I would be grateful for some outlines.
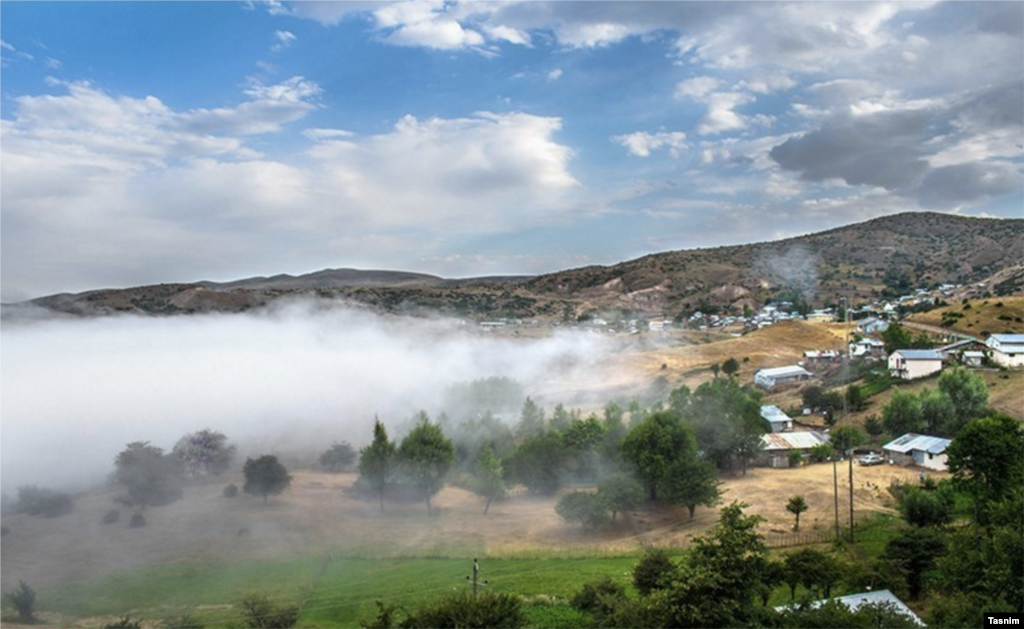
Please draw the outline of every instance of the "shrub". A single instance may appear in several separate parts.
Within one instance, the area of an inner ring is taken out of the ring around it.
[[[462,627],[516,629],[525,625],[526,620],[519,597],[510,594],[486,592],[476,597],[464,590],[458,594],[445,597],[438,601],[425,606],[402,622],[400,626],[407,629],[419,628],[442,629]]]
[[[223,496],[227,498],[233,498],[238,496],[239,491],[238,487],[234,484],[229,484],[224,488],[223,492]]]
[[[103,516],[102,521],[103,524],[111,524],[116,523],[119,519],[120,514],[118,510],[114,509],[111,509]]]
[[[597,495],[588,492],[574,491],[560,498],[556,506],[556,511],[561,518],[567,522],[578,522],[587,528],[595,528],[610,521],[607,508]]]
[[[590,613],[599,619],[613,614],[616,608],[625,601],[625,588],[620,584],[613,581],[607,576],[600,580],[585,584],[570,600],[570,604],[574,607]]]
[[[242,599],[243,619],[247,627],[259,629],[269,628],[280,629],[287,629],[293,627],[298,622],[299,607],[294,605],[278,606],[271,602],[266,594],[260,593],[250,593]]]
[[[142,629],[141,621],[126,615],[114,622],[104,625],[103,629]]]
[[[663,549],[655,549],[647,552],[634,568],[632,573],[633,577],[633,584],[640,593],[645,596],[657,589],[661,589],[667,586],[676,569],[675,565]]]
[[[130,528],[140,528],[146,526],[146,520],[144,516],[140,513],[136,513],[132,515],[129,524]]]
[[[183,615],[164,621],[160,626],[164,629],[205,629],[205,626],[199,620],[188,614],[183,614]]]
[[[5,596],[18,612],[18,620],[24,623],[31,623],[35,621],[34,612],[36,595],[34,590],[28,584],[23,581],[19,581],[19,587]]]
[[[73,508],[73,500],[68,494],[34,486],[18,487],[18,497],[15,507],[16,512],[25,513],[32,515],[41,515],[45,517],[58,517],[71,512]]]

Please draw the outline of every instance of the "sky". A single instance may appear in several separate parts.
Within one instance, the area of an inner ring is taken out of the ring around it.
[[[0,6],[0,296],[6,303],[55,293],[166,282],[232,279],[346,267],[426,272],[446,277],[541,273],[594,264],[612,264],[653,252],[774,240],[906,211],[936,211],[995,217],[1024,217],[1024,2],[432,2],[4,2]]]

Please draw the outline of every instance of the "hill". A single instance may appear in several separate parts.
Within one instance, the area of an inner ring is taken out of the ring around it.
[[[880,297],[895,297],[919,287],[953,284],[972,287],[975,294],[999,296],[1024,293],[1024,219],[985,219],[933,213],[903,213],[818,233],[773,242],[660,253],[610,266],[592,266],[532,277],[499,277],[453,280],[415,273],[329,269],[299,276],[258,277],[224,283],[204,282],[159,285],[55,295],[34,300],[29,304],[56,312],[87,316],[116,313],[174,314],[245,311],[285,298],[311,297],[360,304],[380,311],[413,313],[432,312],[482,320],[497,318],[572,320],[590,314],[613,312],[641,316],[675,316],[696,310],[741,313],[746,309],[755,310],[771,298],[821,306],[846,296],[854,304]]]

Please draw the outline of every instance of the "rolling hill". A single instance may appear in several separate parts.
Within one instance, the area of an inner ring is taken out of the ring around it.
[[[587,313],[626,312],[641,316],[672,316],[698,309],[740,313],[746,308],[755,309],[772,298],[824,305],[845,296],[854,304],[880,297],[904,294],[915,288],[945,284],[963,285],[975,294],[1006,295],[1024,293],[1024,219],[986,219],[935,213],[903,213],[818,233],[771,242],[659,253],[609,266],[591,266],[532,277],[488,277],[454,280],[416,273],[346,269],[328,269],[300,276],[283,275],[243,279],[225,283],[203,282],[157,285],[48,296],[13,306],[32,306],[60,313],[84,316],[125,313],[158,315],[245,311],[291,297],[343,301],[387,312],[438,313],[477,319],[498,318],[572,320]],[[19,309],[5,304],[7,317]]]

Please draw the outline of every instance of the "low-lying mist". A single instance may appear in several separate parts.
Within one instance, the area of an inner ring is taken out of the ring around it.
[[[447,390],[454,384],[495,376],[509,377],[522,384],[526,394],[555,379],[575,380],[611,350],[598,336],[563,332],[532,339],[499,338],[479,331],[475,325],[449,320],[381,316],[359,309],[294,303],[251,314],[18,320],[5,323],[0,331],[2,412],[0,463],[2,490],[10,496],[18,486],[30,484],[61,488],[81,488],[100,481],[113,470],[113,458],[131,441],[147,441],[168,451],[183,434],[206,428],[220,431],[239,446],[239,457],[295,447],[327,447],[334,441],[349,441],[358,448],[370,440],[374,415],[392,427],[423,409],[436,418]]]

